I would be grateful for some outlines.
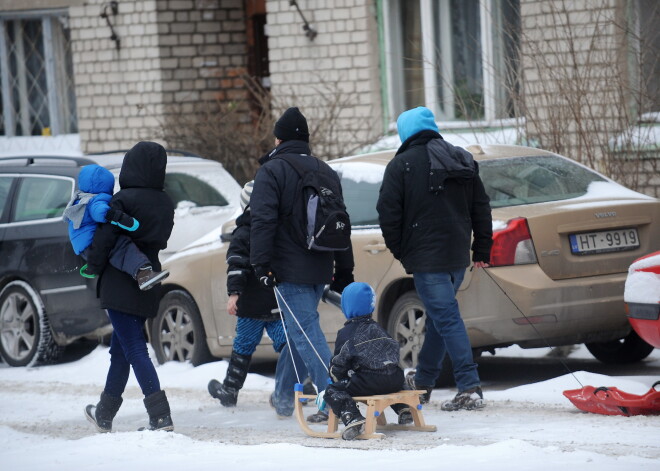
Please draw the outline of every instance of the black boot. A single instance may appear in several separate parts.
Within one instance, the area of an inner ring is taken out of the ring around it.
[[[144,403],[149,416],[149,430],[156,430],[173,431],[174,429],[169,404],[166,396],[165,391],[161,390],[144,398]]]
[[[208,385],[209,394],[219,400],[224,407],[232,407],[236,406],[238,393],[242,387],[246,378],[251,359],[251,355],[242,355],[232,351],[231,356],[227,370],[227,374],[222,384],[215,380],[211,380]]]
[[[345,427],[342,433],[342,439],[347,440],[352,440],[363,433],[364,433],[364,425],[366,421],[355,404],[347,409],[349,410],[342,411],[340,416]]]
[[[102,433],[111,432],[112,428],[112,422],[123,401],[121,397],[118,398],[110,396],[103,392],[100,397],[100,400],[96,406],[90,404],[85,407],[85,416],[90,422],[94,424],[97,430]]]

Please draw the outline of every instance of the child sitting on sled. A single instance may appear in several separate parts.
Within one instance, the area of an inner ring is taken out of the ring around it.
[[[112,173],[102,166],[93,164],[82,167],[78,177],[78,185],[79,189],[72,200],[67,206],[64,212],[63,218],[68,224],[69,237],[75,253],[87,260],[87,250],[92,243],[98,224],[108,222],[130,232],[137,230],[140,224],[137,220],[120,210],[108,206],[113,194],[115,179]],[[150,289],[169,275],[167,271],[158,272],[153,270],[149,259],[139,249],[127,235],[121,235],[109,255],[109,263],[114,267],[128,274],[137,281],[140,289],[145,290]],[[85,273],[86,264],[80,272],[84,276],[92,278],[96,275]]]
[[[375,307],[375,292],[367,283],[353,282],[346,287],[341,296],[341,307],[347,321],[337,334],[334,355],[331,360],[329,372],[332,382],[317,398],[317,405],[320,411],[326,409],[326,403],[345,425],[341,437],[346,440],[352,440],[364,432],[365,419],[361,414],[352,396],[380,395],[401,391],[404,387],[404,372],[399,366],[399,344],[371,317]],[[412,424],[413,418],[410,410],[405,404],[393,404],[392,409],[398,414],[398,424]]]

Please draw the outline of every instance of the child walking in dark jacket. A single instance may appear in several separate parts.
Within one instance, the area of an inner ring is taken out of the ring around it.
[[[264,329],[273,342],[273,347],[280,355],[276,369],[276,381],[275,390],[270,398],[270,403],[280,418],[291,416],[293,411],[295,372],[292,366],[291,354],[287,350],[287,340],[281,321],[273,289],[265,286],[259,282],[249,261],[250,245],[251,215],[249,205],[253,181],[249,181],[244,187],[241,194],[241,206],[244,212],[236,221],[237,226],[233,233],[226,257],[227,265],[227,287],[229,296],[227,306],[227,310],[230,315],[237,316],[236,335],[225,379],[222,383],[212,378],[208,385],[209,393],[226,407],[236,406],[238,394],[245,381],[252,355],[261,341]],[[298,371],[306,371],[301,358],[296,364]],[[292,354],[299,358],[294,348]]]
[[[107,222],[132,232],[138,229],[139,221],[118,209],[111,208],[109,204],[113,194],[115,180],[113,174],[105,168],[95,164],[82,167],[78,177],[78,190],[75,196],[64,211],[64,221],[68,223],[69,236],[75,253],[81,255],[86,261],[89,247],[93,240],[98,224]],[[109,263],[116,268],[130,275],[137,281],[141,290],[149,289],[169,275],[168,271],[154,272],[150,261],[137,247],[130,238],[124,235],[119,237],[109,256]],[[82,276],[94,277],[93,273]]]
[[[324,409],[326,403],[345,425],[342,435],[342,439],[351,440],[364,432],[365,419],[361,414],[352,396],[376,395],[393,393],[404,389],[404,372],[399,366],[399,344],[378,324],[371,317],[375,307],[375,292],[367,283],[353,282],[344,289],[341,296],[341,307],[347,321],[337,334],[334,355],[331,360],[329,372],[333,383],[326,388],[322,398],[316,399],[320,409]],[[413,417],[408,407],[403,404],[395,404],[391,407],[398,415],[398,424],[409,424],[413,422]]]

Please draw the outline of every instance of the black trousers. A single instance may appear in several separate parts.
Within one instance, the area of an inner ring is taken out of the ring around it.
[[[340,417],[345,412],[351,412],[355,414],[359,411],[355,402],[351,396],[358,396],[379,395],[393,393],[404,389],[404,375],[402,369],[398,368],[391,373],[378,374],[376,373],[363,373],[357,372],[347,380],[342,381],[331,384],[326,388],[324,398],[326,402],[332,410],[334,414]],[[408,407],[404,404],[395,404],[390,407],[398,414],[403,408]]]

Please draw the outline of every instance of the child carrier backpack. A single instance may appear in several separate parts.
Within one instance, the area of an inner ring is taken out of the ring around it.
[[[309,250],[314,251],[332,251],[347,250],[350,246],[351,223],[341,193],[341,187],[336,174],[326,163],[314,157],[306,158],[310,164],[301,163],[297,156],[285,156],[277,156],[287,162],[297,172],[301,179],[299,185],[300,201],[295,202],[290,220],[293,237]]]

